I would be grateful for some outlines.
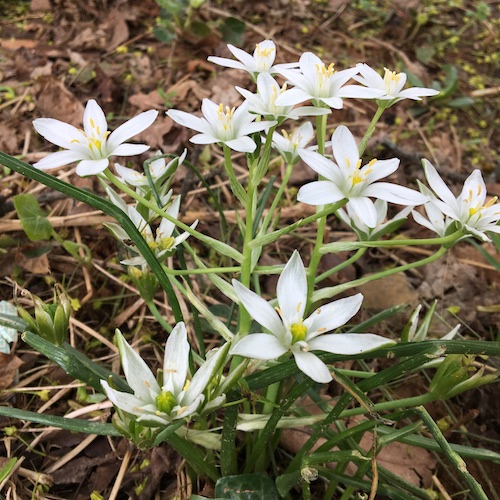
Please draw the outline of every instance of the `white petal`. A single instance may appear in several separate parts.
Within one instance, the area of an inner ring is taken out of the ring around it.
[[[310,352],[297,351],[293,353],[295,358],[296,363],[299,369],[317,383],[327,383],[331,381],[332,377],[325,363],[318,358],[317,356]]]
[[[106,132],[108,128],[106,120],[105,115],[102,109],[94,99],[90,99],[87,103],[84,111],[83,120],[83,124],[85,133],[87,137],[91,137],[97,134],[100,136]]]
[[[206,119],[195,116],[195,115],[178,110],[170,110],[165,113],[171,118],[171,119],[182,126],[192,129],[196,131],[209,134],[212,133],[212,129]]]
[[[444,182],[433,165],[427,160],[423,158],[423,166],[425,173],[426,178],[428,183],[431,188],[443,201],[451,206],[455,206],[456,199],[451,191]]]
[[[339,89],[336,93],[337,97],[348,98],[356,98],[375,99],[384,96],[385,91],[377,89],[364,87],[356,85],[346,85]]]
[[[332,97],[317,97],[317,99],[321,101],[327,105],[328,106],[334,109],[342,109],[343,107],[343,102],[341,98],[336,96]]]
[[[250,137],[244,136],[245,137],[240,137],[229,141],[225,141],[225,144],[230,148],[236,151],[246,153],[252,153],[257,147],[254,141]]]
[[[288,327],[293,322],[299,322],[303,317],[307,299],[307,281],[306,274],[303,263],[298,252],[295,250],[282,272],[278,280],[277,289],[277,298],[283,320]]]
[[[332,146],[333,154],[336,160],[337,165],[342,169],[354,169],[358,162],[359,158],[358,146],[357,145],[353,135],[346,126],[341,125],[337,127],[332,136]]]
[[[428,197],[412,189],[390,183],[382,182],[379,182],[372,184],[363,189],[363,195],[379,198],[389,202],[404,205],[409,205],[416,206],[428,202]]]
[[[333,330],[347,323],[360,309],[363,299],[363,295],[359,293],[353,296],[345,298],[323,305],[319,308],[304,321],[304,325],[308,330],[306,341],[308,342],[319,335]]]
[[[235,57],[242,62],[246,70],[250,72],[255,72],[255,58],[246,52],[228,43],[228,48]]]
[[[292,89],[287,90],[278,96],[275,102],[276,106],[292,106],[303,102],[314,97],[297,87]]]
[[[50,118],[41,118],[33,121],[33,126],[38,133],[47,140],[60,147],[67,149],[74,149],[75,144],[74,140],[80,140],[86,144],[86,137],[76,127],[58,120]]]
[[[215,56],[211,56],[206,59],[210,62],[226,67],[246,70],[246,68],[241,62],[232,60],[233,59],[224,58]]]
[[[377,213],[374,206],[373,202],[367,197],[361,196],[356,197],[349,197],[349,203],[351,208],[356,214],[364,224],[370,228],[375,228],[377,224]]]
[[[110,151],[110,155],[121,156],[132,156],[136,155],[141,154],[150,149],[150,146],[142,144],[130,144],[122,144],[116,147],[114,150]]]
[[[317,337],[309,342],[310,350],[319,350],[337,354],[347,355],[356,354],[372,350],[386,345],[395,344],[395,342],[380,336],[373,334],[330,334]]]
[[[254,359],[269,360],[276,359],[288,351],[275,336],[262,333],[254,333],[248,335],[241,340],[231,349],[230,354]]]
[[[343,199],[346,197],[335,184],[329,181],[316,181],[307,184],[301,187],[297,195],[297,200],[304,203],[316,206],[317,205],[322,205],[330,203],[334,203]]]
[[[195,144],[212,144],[220,142],[220,139],[210,134],[196,134],[196,135],[190,138],[190,142],[191,142]]]
[[[278,314],[268,302],[258,295],[248,289],[238,281],[233,279],[232,282],[239,299],[251,317],[268,330],[279,338],[284,338],[285,332],[285,328],[281,319]],[[268,360],[272,358],[264,358]]]
[[[116,330],[115,338],[119,350],[122,367],[124,373],[128,384],[134,392],[134,395],[142,401],[148,403],[154,403],[153,394],[160,394],[160,388],[153,374],[145,362],[138,353],[134,351],[118,330]]]
[[[140,133],[146,129],[154,122],[158,115],[157,110],[150,110],[140,114],[125,122],[112,132],[108,139],[108,146],[111,151],[118,147],[118,146],[132,137]]]
[[[388,176],[395,172],[399,166],[400,160],[396,158],[392,158],[394,159],[380,160],[376,161],[371,168],[371,172],[366,175],[366,181],[371,184],[372,183]],[[363,170],[370,167],[364,166]]]
[[[42,170],[55,168],[66,165],[75,161],[78,161],[82,159],[82,157],[80,153],[73,151],[67,151],[61,151],[50,154],[33,165],[34,167]]]
[[[182,404],[189,404],[199,397],[199,396],[205,389],[214,377],[221,361],[221,357],[226,355],[227,349],[219,348],[208,353],[207,359],[195,373],[187,390],[182,400]]]
[[[320,175],[339,186],[343,185],[343,178],[340,173],[337,165],[317,152],[311,151],[307,149],[303,149],[298,152],[302,160],[310,167]]]
[[[143,414],[137,409],[143,406],[145,402],[139,399],[134,395],[122,392],[112,389],[109,385],[105,380],[101,380],[101,384],[106,395],[111,402],[116,406],[125,412],[137,415]]]
[[[420,100],[421,96],[433,96],[439,94],[439,91],[428,88],[424,88],[414,87],[412,88],[406,89],[400,92],[399,92],[398,96],[404,98],[408,98],[416,100]]]
[[[187,339],[187,331],[184,323],[180,322],[174,328],[170,334],[165,347],[165,354],[163,368],[163,383],[162,390],[171,392],[172,394],[177,395],[181,393],[186,382],[189,364],[189,356],[190,346]]]
[[[109,161],[106,157],[105,159],[95,160],[83,160],[79,162],[76,169],[76,173],[82,177],[86,176],[93,175],[103,172],[109,165]]]

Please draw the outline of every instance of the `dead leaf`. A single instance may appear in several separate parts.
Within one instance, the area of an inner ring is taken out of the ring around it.
[[[116,9],[111,9],[108,14],[108,21],[102,26],[104,31],[113,33],[108,43],[107,50],[112,51],[129,39],[129,30],[126,21],[126,17],[123,11]]]
[[[36,98],[36,104],[42,116],[58,119],[71,124],[77,127],[81,127],[84,109],[83,104],[65,87],[63,83],[51,76],[45,76],[38,79],[34,87],[34,91]]]
[[[51,10],[51,7],[50,0],[31,0],[30,5],[30,11],[32,12],[43,11],[47,11]]]
[[[34,274],[41,275],[47,275],[50,271],[49,261],[46,253],[42,255],[34,258],[28,258],[25,254],[21,252],[17,252],[15,258],[15,263],[24,269],[24,270]]]
[[[0,390],[7,389],[14,381],[16,377],[18,368],[23,364],[22,360],[13,354],[6,354],[0,353]]]
[[[411,285],[404,273],[399,273],[394,275],[390,276],[370,282],[358,287],[359,291],[363,294],[364,298],[363,303],[364,307],[377,311],[381,311],[393,306],[403,304],[409,304],[415,307],[418,303],[418,293]]]
[[[162,98],[159,94],[157,90],[153,90],[147,94],[140,92],[133,95],[129,97],[128,101],[142,111],[148,111],[146,110],[161,108],[165,106],[165,104]]]

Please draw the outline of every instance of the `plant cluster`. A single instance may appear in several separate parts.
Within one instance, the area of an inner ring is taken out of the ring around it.
[[[229,44],[234,59],[209,57],[213,63],[246,71],[257,89],[236,88],[245,101],[237,109],[203,99],[201,117],[173,108],[166,113],[178,124],[196,131],[190,142],[222,148],[228,183],[244,214],[237,222],[242,237],[238,248],[224,233],[219,240],[198,231],[198,220],[189,226],[178,218],[182,200],[171,190],[174,173],[186,160],[186,152],[168,161],[160,151],[145,162],[143,173],[117,163],[111,168],[110,157],[143,154],[149,147],[126,142],[152,125],[158,113],[154,109],[136,116],[110,133],[104,113],[93,99],[86,104],[82,130],[48,117],[33,121],[38,133],[61,148],[32,166],[1,153],[2,164],[114,216],[118,222],[105,225],[130,254],[121,262],[154,316],[168,334],[163,365],[155,374],[117,329],[115,337],[125,378],[110,372],[67,344],[65,334],[69,316],[68,300],[58,295],[52,305],[36,300],[34,319],[23,309],[20,318],[5,314],[4,325],[24,331],[23,339],[79,379],[106,395],[116,408],[112,425],[78,421],[79,431],[125,436],[142,449],[167,442],[185,458],[194,477],[206,477],[217,484],[217,491],[266,491],[266,498],[289,497],[291,488],[300,487],[304,498],[310,498],[314,482],[320,478],[325,482],[325,498],[350,498],[355,490],[384,494],[392,498],[431,498],[430,493],[397,477],[376,464],[378,451],[396,440],[443,452],[476,498],[486,498],[480,485],[468,472],[454,446],[449,444],[423,405],[431,401],[442,400],[494,380],[498,376],[472,360],[474,354],[499,355],[497,343],[454,340],[457,328],[438,341],[427,339],[432,309],[419,324],[417,309],[398,340],[367,332],[380,318],[373,318],[354,327],[346,327],[363,305],[361,293],[331,300],[359,285],[436,261],[459,241],[468,238],[489,241],[491,233],[500,233],[500,209],[495,199],[488,199],[480,170],[475,170],[465,181],[462,192],[455,197],[428,159],[422,163],[427,186],[419,182],[419,191],[384,180],[399,169],[398,158],[364,161],[365,149],[384,111],[402,100],[436,96],[438,91],[426,88],[405,88],[406,74],[384,69],[383,75],[366,64],[339,70],[308,51],[296,62],[275,65],[276,45],[266,39],[250,54]],[[322,286],[325,279],[360,259],[369,248],[400,246],[435,245],[438,249],[426,258],[335,286]],[[292,173],[300,159],[318,174],[318,179],[299,188],[297,201],[316,207],[315,213],[282,227],[276,214]],[[327,122],[347,99],[372,99],[378,108],[359,143],[346,125],[336,124],[332,137],[327,137]],[[373,403],[366,393],[428,367],[435,368],[428,392],[418,397]],[[259,261],[270,245],[304,226],[315,227],[315,243],[309,256],[294,250],[284,265],[264,266]],[[236,320],[216,316],[184,277],[204,276],[237,310]],[[98,175],[108,199],[81,190],[43,172],[78,161],[76,173],[81,176]],[[311,425],[312,434],[295,457],[277,463],[279,430]],[[220,346],[206,351],[203,341],[206,331],[183,317],[177,294],[183,295],[216,335]],[[392,365],[378,372],[341,370],[333,365],[338,360],[394,357]],[[353,231],[355,242],[326,242],[325,233],[328,217],[335,217]],[[408,216],[435,234],[431,238],[411,240],[398,238],[397,230]],[[280,186],[274,194],[264,183],[272,159],[278,153],[287,166]],[[72,429],[64,418],[46,417],[5,408],[0,413]],[[209,267],[192,244],[193,239],[235,265]],[[353,252],[348,259],[321,275],[317,271],[324,255],[341,251]],[[268,301],[260,294],[260,276],[279,274],[275,298]],[[317,389],[333,380],[343,386],[343,395],[334,402],[320,399]],[[160,287],[166,293],[174,318],[163,318],[153,301]],[[233,151],[244,155],[249,170],[246,184],[235,173]],[[309,415],[298,401],[307,394],[323,410],[320,415]],[[496,453],[461,447],[466,456],[500,461]],[[167,258],[176,254],[188,259],[190,268],[169,268]],[[366,452],[358,444],[364,432],[374,432],[374,446]],[[348,429],[343,422],[347,416],[365,414],[367,419]],[[197,331],[201,349],[197,352],[188,343],[188,330]],[[304,117],[316,118],[281,132],[277,130]],[[388,205],[402,206],[401,211],[388,220]],[[358,467],[352,477],[344,471],[351,461]],[[265,476],[254,476],[267,471],[275,479],[269,485]],[[419,435],[425,428],[433,439]],[[236,487],[227,481],[236,475]]]

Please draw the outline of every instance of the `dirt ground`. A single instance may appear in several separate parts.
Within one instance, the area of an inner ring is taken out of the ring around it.
[[[394,181],[414,188],[423,177],[420,158],[427,157],[456,191],[475,167],[482,170],[490,196],[500,196],[499,127],[499,53],[498,2],[474,1],[271,0],[267,2],[208,1],[192,13],[189,25],[171,31],[155,0],[107,0],[44,0],[16,1],[0,0],[0,150],[32,163],[55,149],[35,133],[31,122],[38,117],[53,117],[80,127],[85,101],[96,98],[113,128],[143,110],[159,109],[160,118],[137,139],[167,153],[180,153],[187,146],[193,163],[197,159],[206,181],[214,186],[224,178],[220,152],[189,144],[190,131],[179,127],[163,113],[171,107],[195,113],[204,97],[233,106],[242,101],[234,86],[249,87],[248,76],[238,70],[224,69],[206,61],[211,54],[228,58],[227,41],[249,51],[264,38],[276,41],[279,62],[296,61],[306,49],[343,69],[359,62],[407,71],[414,85],[445,88],[443,98],[421,104],[403,102],[387,111],[369,144],[366,156],[381,158],[399,157],[402,162]],[[71,325],[71,341],[93,358],[108,364],[111,352],[98,338],[111,339],[115,327],[131,331],[141,323],[142,333],[161,346],[164,336],[134,292],[124,288],[116,240],[100,226],[105,217],[76,202],[4,169],[0,174],[0,300],[22,299],[22,288],[48,300],[54,282],[62,282],[79,305]],[[10,488],[20,498],[61,498],[86,499],[94,491],[109,499],[113,488],[119,486],[114,498],[167,498],[190,489],[183,461],[166,445],[147,453],[130,447],[126,440],[77,435],[65,431],[43,430],[29,423],[0,418],[5,433],[0,448],[0,468],[5,456],[24,456]],[[475,246],[462,242],[437,263],[363,287],[365,316],[401,303],[413,307],[439,299],[432,334],[438,337],[460,322],[464,338],[499,340],[499,250],[493,242]],[[101,401],[20,341],[10,355],[0,355],[0,404],[62,416],[91,405],[105,421],[112,409],[99,407]],[[500,451],[500,406],[494,385],[429,408],[437,419],[453,416],[448,436],[452,442],[473,444]],[[25,192],[34,194],[62,238],[90,246],[92,263],[77,264],[55,241],[30,242],[22,230],[11,197]],[[201,217],[198,230],[217,237],[218,218],[199,180],[187,169],[177,173],[175,188],[183,195],[185,223]],[[330,278],[329,286],[429,255],[432,250],[404,248],[400,250],[373,250],[355,265]],[[329,123],[332,131],[338,119],[361,138],[374,112],[373,103],[349,100]],[[294,173],[287,204],[281,211],[284,222],[304,214],[307,207],[297,207],[292,192],[315,174],[300,164]],[[285,239],[263,259],[270,265],[297,247],[306,254],[311,241],[306,233]],[[499,498],[498,466],[471,464],[471,470],[493,498]],[[79,187],[103,192],[96,178],[80,178],[67,168],[56,172]],[[396,337],[412,309],[408,308],[379,327]],[[427,231],[409,219],[401,228],[407,238],[430,237]],[[345,227],[333,222],[326,236],[331,241],[350,238]],[[439,477],[452,498],[465,498],[445,472]],[[423,377],[416,379],[401,397],[424,392],[427,382]],[[336,265],[346,254],[325,257],[320,272]],[[228,192],[222,191],[230,223],[234,204]],[[200,484],[195,486],[209,497],[210,488]],[[148,154],[131,162],[138,167]],[[275,290],[270,279],[263,290]],[[85,446],[71,454],[83,441]]]

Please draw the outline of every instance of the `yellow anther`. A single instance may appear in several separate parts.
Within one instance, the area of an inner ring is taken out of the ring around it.
[[[495,204],[498,199],[498,196],[495,196],[489,200],[484,206],[484,208],[488,208]]]
[[[298,313],[300,310],[302,303],[303,302],[299,302],[296,307],[296,312]]]
[[[482,191],[482,187],[479,183],[477,187],[478,188],[477,191],[477,195],[478,197],[481,193]]]
[[[354,175],[352,177],[352,184],[353,186],[363,181],[364,180],[362,176],[356,171]]]
[[[73,139],[69,142],[72,143],[79,143],[81,142],[77,139]]]
[[[268,57],[273,53],[275,49],[272,47],[262,49],[259,44],[256,44],[257,56],[260,57]]]
[[[190,386],[191,382],[190,380],[187,380],[183,388],[183,391],[187,391]]]
[[[289,133],[285,130],[282,130],[281,132],[285,139],[290,140],[290,134],[287,134]]]
[[[362,160],[360,159],[359,158],[356,164],[355,169],[358,170],[360,169],[362,164]]]
[[[375,159],[372,159],[367,165],[371,167],[372,166],[379,160]]]
[[[159,246],[161,250],[166,250],[171,249],[175,241],[175,238],[171,237],[167,237],[165,238],[161,238],[161,239],[158,245]]]
[[[345,159],[347,167],[350,168],[351,166],[349,158],[346,158],[346,161]]]
[[[148,381],[144,380],[143,382],[146,387],[150,388],[151,386]]]
[[[91,127],[93,128],[95,127],[95,123],[93,119],[94,118],[90,118],[90,121],[89,119]]]
[[[98,125],[96,128],[96,131],[98,135],[101,135],[100,128]]]
[[[471,202],[473,198],[473,193],[472,189],[469,189],[469,195],[465,201],[467,203],[471,203]]]

